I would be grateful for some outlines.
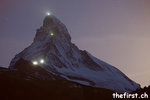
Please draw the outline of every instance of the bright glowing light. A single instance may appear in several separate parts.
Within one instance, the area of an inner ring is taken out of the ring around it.
[[[34,64],[32,65],[38,65],[38,62],[36,61],[31,62]]]
[[[42,58],[40,61],[41,65],[42,64],[45,62]]]
[[[52,36],[54,36],[54,33],[52,32],[49,34]]]
[[[47,12],[47,15],[50,16],[52,14],[49,12]]]

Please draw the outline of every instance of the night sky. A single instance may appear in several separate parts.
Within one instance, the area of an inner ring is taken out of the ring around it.
[[[9,64],[11,59],[18,53],[31,44],[36,33],[36,29],[40,27],[46,14],[46,12],[50,12],[63,22],[67,27],[69,31],[72,38],[72,42],[76,44],[81,50],[85,49],[98,58],[105,61],[118,68],[122,71],[128,76],[132,79],[139,83],[143,86],[146,85],[150,85],[150,31],[150,0],[0,0],[0,66],[7,67]]]

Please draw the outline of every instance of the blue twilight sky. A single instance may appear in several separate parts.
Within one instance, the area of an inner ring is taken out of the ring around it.
[[[81,49],[85,49],[98,58],[103,60],[117,67],[126,74],[132,79],[139,83],[143,86],[146,85],[150,85],[150,45],[150,0],[0,0],[0,66],[8,67],[10,61],[15,55],[21,51],[30,44],[32,43],[36,30],[36,29],[40,27],[45,16],[46,12],[50,12],[61,20],[67,27],[72,37],[72,41]]]

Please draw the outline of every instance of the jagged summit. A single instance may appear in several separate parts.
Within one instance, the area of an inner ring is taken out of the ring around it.
[[[36,36],[34,40],[40,41],[38,40],[42,41],[45,40],[49,40],[51,38],[55,38],[55,40],[57,36],[58,39],[62,39],[62,37],[65,37],[67,41],[69,41],[70,43],[71,39],[71,38],[65,25],[58,20],[55,16],[51,15],[52,16],[46,16],[43,22],[43,26],[38,29],[37,30]]]
[[[67,29],[65,25],[54,16],[50,15],[51,16],[46,16],[43,22],[43,26],[42,26],[38,29],[37,30],[33,43],[28,47],[18,54],[13,58],[10,64],[10,69],[18,69],[18,67],[16,67],[16,63],[21,59],[23,59],[29,62],[36,62],[37,65],[45,70],[52,75],[61,77],[62,78],[66,80],[68,80],[80,83],[86,85],[94,87],[98,87],[105,88],[121,92],[123,92],[127,91],[127,92],[135,90],[138,88],[140,88],[139,84],[138,84],[131,80],[124,74],[121,71],[114,67],[96,58],[86,51],[81,50],[71,42],[71,38]],[[44,59],[44,63],[40,63],[40,59]],[[36,68],[36,65],[32,65],[35,66]]]
[[[46,16],[43,22],[43,27],[46,27],[54,24],[53,19],[53,17],[51,16]]]

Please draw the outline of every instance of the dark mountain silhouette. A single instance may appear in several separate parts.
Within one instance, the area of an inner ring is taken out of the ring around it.
[[[144,88],[136,89],[138,90],[131,92],[134,93],[138,93],[136,94],[141,95],[145,93],[148,94],[148,98],[146,99],[145,97],[146,100],[150,99],[150,84],[147,88],[146,85]]]
[[[26,61],[20,60],[18,64],[15,66],[20,68],[20,67],[24,68],[25,66],[25,70],[23,69],[16,70],[12,70],[4,68],[0,68],[0,100],[99,100],[99,98],[103,99],[104,100],[110,100],[112,99],[112,95],[111,97],[113,91],[107,89],[101,88],[96,88],[88,86],[83,85],[75,82],[73,82],[55,77],[56,80],[46,80],[41,77],[42,75],[45,79],[45,75],[48,79],[50,78],[46,76],[50,76],[49,73],[48,73],[41,68],[40,67],[34,68],[36,67]],[[40,74],[40,77],[35,77],[35,72]],[[20,62],[22,66],[19,67],[18,65]],[[25,72],[28,71],[28,73]]]
[[[35,72],[41,73],[40,74],[42,77],[50,73],[47,73],[46,71],[39,67],[37,67],[37,70],[31,63],[26,61],[20,60],[18,64],[16,65],[17,67],[20,62],[22,65],[22,67],[26,67],[26,70],[18,69],[20,70],[11,70],[7,68],[4,68],[0,67],[0,100],[122,100],[120,99],[114,99],[112,98],[112,94],[116,92],[106,89],[102,88],[98,88],[87,86],[74,82],[62,79],[55,77],[58,80],[42,80],[41,77],[35,77]],[[138,89],[137,90],[132,92],[133,93],[143,94],[145,92],[150,95],[150,86],[148,87],[146,87]],[[125,100],[141,100],[139,99],[122,99]],[[147,99],[140,99],[143,100],[149,100]],[[26,71],[29,71],[27,74]],[[30,69],[35,69],[33,70]]]

